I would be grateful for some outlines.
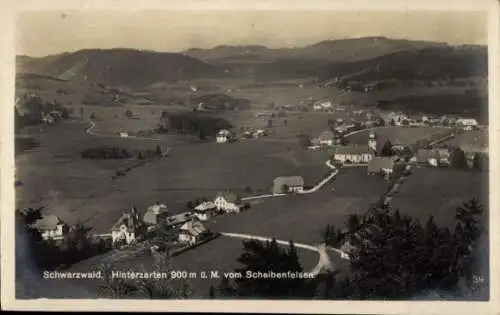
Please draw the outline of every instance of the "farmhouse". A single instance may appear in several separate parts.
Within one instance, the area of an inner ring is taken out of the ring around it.
[[[374,151],[370,147],[366,146],[341,146],[336,148],[334,155],[334,160],[340,161],[341,163],[345,163],[349,164],[354,163],[354,164],[363,163],[367,163],[372,159],[374,155]]]
[[[219,143],[225,143],[229,140],[230,132],[228,130],[224,129],[223,129],[219,131],[216,136],[216,142]]]
[[[65,223],[58,217],[54,215],[47,215],[36,221],[32,226],[37,229],[41,234],[42,238],[45,240],[53,239],[54,240],[60,240],[64,239],[67,235],[69,231],[69,226]]]
[[[195,244],[203,239],[207,235],[207,231],[201,222],[197,220],[193,219],[186,222],[179,228],[179,232],[178,236],[179,242],[184,243],[191,245]]]
[[[381,174],[388,175],[392,173],[394,168],[394,162],[392,158],[390,157],[374,157],[368,164],[368,173],[369,175],[374,174]]]
[[[192,219],[193,217],[193,213],[189,212],[184,212],[182,213],[170,216],[166,218],[167,225],[170,227],[175,228],[184,223]]]
[[[133,207],[130,212],[124,212],[122,215],[112,227],[112,242],[115,243],[120,242],[124,242],[127,244],[131,244],[139,238],[145,235],[146,228],[144,224],[140,219],[135,207]]]
[[[217,210],[226,212],[227,213],[238,213],[241,207],[241,200],[235,193],[227,191],[223,191],[225,192],[219,192],[217,196],[214,200],[214,204]]]
[[[450,165],[450,153],[448,149],[444,148],[440,148],[438,149],[418,149],[416,157],[416,162],[422,164],[427,164],[432,166],[437,167],[441,165]]]
[[[331,131],[325,131],[318,137],[318,141],[320,145],[325,145],[332,146],[334,142],[335,138],[335,136],[333,132]]]
[[[273,194],[287,193],[292,192],[300,192],[303,190],[304,186],[304,179],[300,176],[290,176],[288,177],[278,177],[273,180]]]
[[[213,213],[213,212],[216,208],[216,206],[214,202],[208,201],[207,202],[203,202],[197,205],[194,209],[194,215],[201,221],[207,221]]]
[[[158,203],[156,204],[151,206],[147,208],[147,210],[143,217],[143,222],[147,225],[153,226],[160,225],[167,222],[166,221],[168,215],[168,211],[167,206],[163,204]]]

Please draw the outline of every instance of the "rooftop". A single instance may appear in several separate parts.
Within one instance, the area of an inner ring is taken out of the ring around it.
[[[36,229],[41,230],[52,230],[56,229],[59,224],[64,224],[64,222],[60,220],[60,218],[54,215],[47,215],[36,221],[33,225]]]
[[[373,150],[370,147],[366,146],[340,146],[335,149],[335,154],[373,154]]]
[[[283,186],[281,185],[294,186],[302,186],[304,185],[304,181],[303,177],[299,176],[287,176],[289,177],[281,176],[283,177],[278,177],[273,180],[274,186],[278,185]]]
[[[217,197],[222,197],[228,202],[233,202],[233,203],[241,201],[240,200],[240,199],[234,192],[228,191],[222,191],[217,194]]]
[[[192,219],[184,223],[180,228],[180,230],[188,233],[194,236],[200,235],[201,234],[206,231],[206,230],[202,223],[197,220]]]

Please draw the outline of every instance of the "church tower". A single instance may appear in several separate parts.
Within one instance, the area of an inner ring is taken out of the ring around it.
[[[374,131],[371,129],[369,136],[368,142],[368,146],[375,152],[377,152],[377,143]]]

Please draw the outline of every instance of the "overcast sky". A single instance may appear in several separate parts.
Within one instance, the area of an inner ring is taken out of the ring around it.
[[[293,11],[132,11],[53,12],[26,12],[18,15],[17,28],[16,53],[34,56],[41,56],[88,48],[130,48],[160,51],[178,52],[191,48],[209,48],[219,45],[241,45],[258,44],[273,48],[282,47],[305,46],[322,40],[370,36],[380,36],[444,42],[452,44],[487,44],[487,14],[483,12],[375,12],[361,11],[357,12]]]

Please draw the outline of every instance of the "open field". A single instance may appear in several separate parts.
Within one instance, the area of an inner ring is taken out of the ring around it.
[[[77,122],[68,122],[51,127],[45,126],[36,129],[36,134],[29,130],[25,130],[26,136],[32,137],[40,143],[39,147],[27,150],[16,157],[16,178],[22,182],[22,186],[16,187],[16,193],[17,207],[22,208],[44,206],[48,211],[57,215],[69,223],[85,222],[92,216],[91,212],[83,212],[82,208],[86,205],[93,204],[98,198],[105,197],[109,198],[114,196],[116,191],[110,179],[117,170],[135,165],[138,161],[134,158],[123,160],[98,160],[82,159],[79,154],[84,148],[103,146],[119,146],[128,150],[141,149],[155,149],[158,142],[143,141],[108,137],[103,138],[90,136],[83,131],[89,123]],[[100,205],[99,213],[106,213],[106,205]],[[121,209],[130,207],[133,203],[123,204]],[[63,133],[65,137],[55,137]]]
[[[291,239],[295,241],[310,244],[318,244],[322,242],[322,232],[327,224],[333,224],[337,227],[341,227],[349,214],[357,212],[365,212],[373,202],[377,201],[387,189],[388,182],[379,177],[368,176],[363,168],[353,168],[351,169],[342,169],[332,182],[325,185],[321,191],[308,195],[287,196],[267,199],[255,203],[249,211],[233,216],[216,217],[212,222],[213,230],[223,232],[245,233],[285,239]]]
[[[191,145],[183,142],[182,137],[168,136],[173,140],[164,142],[173,146],[171,153],[166,159],[152,161],[131,171],[127,175],[112,182],[110,180],[116,170],[135,164],[138,160],[91,160],[81,159],[80,154],[82,149],[101,145],[122,146],[128,149],[141,148],[154,149],[158,142],[143,141],[108,137],[103,138],[91,136],[84,132],[85,123],[73,122],[44,128],[44,132],[36,136],[42,146],[17,157],[17,177],[24,185],[17,188],[17,206],[21,208],[43,206],[69,223],[82,222],[93,228],[94,233],[106,233],[123,211],[135,204],[141,213],[148,206],[159,201],[167,204],[171,212],[176,213],[186,210],[186,202],[204,196],[211,198],[219,191],[227,189],[243,195],[252,195],[270,191],[273,179],[278,176],[301,175],[305,178],[307,185],[314,185],[328,170],[324,163],[328,157],[325,152],[313,152],[300,149],[297,144],[284,144],[255,140],[221,145],[209,143]],[[63,133],[67,136],[55,142],[54,134]],[[251,187],[254,192],[244,192],[247,186]]]
[[[454,220],[455,208],[470,199],[474,197],[478,198],[485,207],[485,213],[488,213],[488,172],[467,171],[452,169],[435,169],[422,167],[422,168],[412,168],[412,174],[406,178],[395,198],[393,200],[393,207],[400,209],[401,213],[408,214],[421,220],[425,223],[429,216],[433,214],[436,224],[443,225],[454,228],[456,220]]]
[[[382,148],[387,139],[393,143],[398,140],[404,145],[409,145],[432,136],[434,134],[442,132],[446,130],[445,128],[435,127],[427,127],[413,128],[394,126],[396,127],[391,127],[377,128],[374,130],[376,135],[378,151]],[[370,131],[366,130],[348,137],[348,141],[353,144],[366,145],[368,140],[368,135]]]

